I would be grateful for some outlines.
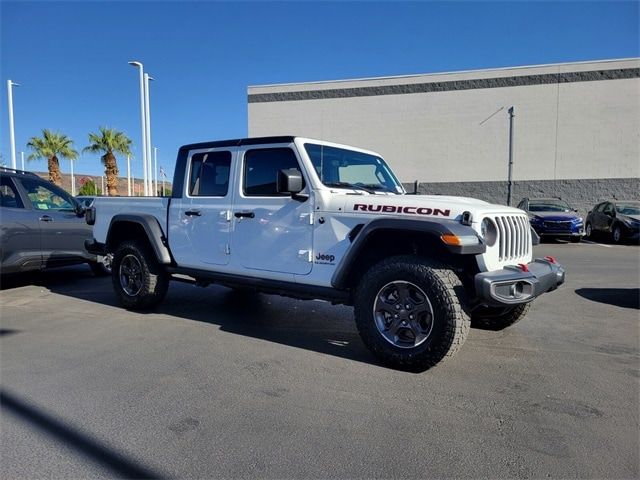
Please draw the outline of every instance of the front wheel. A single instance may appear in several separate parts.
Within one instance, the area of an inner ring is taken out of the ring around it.
[[[524,303],[510,308],[484,307],[472,313],[471,322],[472,327],[487,330],[502,330],[518,322],[526,316],[531,306],[531,303]]]
[[[582,239],[582,237],[580,236],[574,236],[570,237],[570,242],[573,243],[580,243]]]
[[[373,266],[363,277],[355,293],[355,321],[363,342],[380,359],[393,367],[416,371],[423,371],[454,355],[464,343],[470,327],[470,320],[465,310],[464,290],[459,278],[451,269],[434,261],[408,256],[397,256],[385,260]]]
[[[612,239],[615,244],[620,243],[622,239],[622,231],[620,225],[615,225],[612,231]]]
[[[117,296],[121,304],[127,309],[147,309],[159,304],[165,297],[168,287],[168,274],[157,261],[153,254],[146,245],[135,241],[128,241],[120,245],[114,254],[112,266],[112,283]]]
[[[588,238],[592,239],[593,233],[592,226],[590,222],[587,222],[585,228],[585,236]]]

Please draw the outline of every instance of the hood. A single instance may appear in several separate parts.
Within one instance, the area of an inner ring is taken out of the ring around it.
[[[618,214],[621,219],[630,219],[640,222],[640,215],[628,215]]]
[[[387,215],[421,217],[434,217],[453,220],[458,218],[466,211],[470,212],[474,219],[483,214],[490,213],[515,214],[523,214],[521,210],[511,207],[490,204],[473,198],[434,195],[341,195],[344,200],[344,211],[354,213]]]
[[[543,220],[554,221],[570,221],[576,219],[580,217],[577,213],[573,212],[528,212],[530,217],[537,217]]]

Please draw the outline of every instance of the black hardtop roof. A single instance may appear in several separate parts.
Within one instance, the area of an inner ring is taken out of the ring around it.
[[[40,178],[38,175],[33,172],[29,171],[25,171],[16,169],[13,169],[9,167],[4,166],[0,166],[0,173],[4,174],[13,175],[30,176],[38,178]]]
[[[179,148],[182,149],[186,149],[191,150],[195,149],[212,148],[227,147],[247,145],[269,144],[284,143],[291,143],[296,138],[293,136],[269,136],[267,137],[262,137],[246,138],[226,140],[203,142],[184,145]]]

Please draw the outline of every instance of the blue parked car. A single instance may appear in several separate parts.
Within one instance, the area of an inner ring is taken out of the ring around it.
[[[584,223],[583,218],[578,215],[576,210],[571,207],[567,202],[560,199],[552,198],[535,198],[535,199],[523,198],[518,205],[518,208],[524,210],[528,213],[531,225],[536,232],[540,237],[551,238],[563,238],[575,243],[580,242],[584,234]]]

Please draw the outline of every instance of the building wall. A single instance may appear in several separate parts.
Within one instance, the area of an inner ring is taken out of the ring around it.
[[[572,196],[603,179],[613,180],[601,193],[616,189],[615,185],[636,185],[640,172],[640,59],[631,59],[427,75],[330,82],[250,87],[248,92],[249,136],[298,135],[356,145],[379,152],[391,165],[403,182],[419,181],[430,185],[443,184],[438,190],[452,188],[450,183],[465,182],[467,190],[455,192],[471,194],[479,189],[496,188],[508,178],[509,107],[514,106],[514,181],[521,186],[530,185],[533,191],[555,191],[560,195],[568,188]],[[540,181],[552,181],[553,187],[537,189]],[[521,194],[514,191],[516,202]]]

